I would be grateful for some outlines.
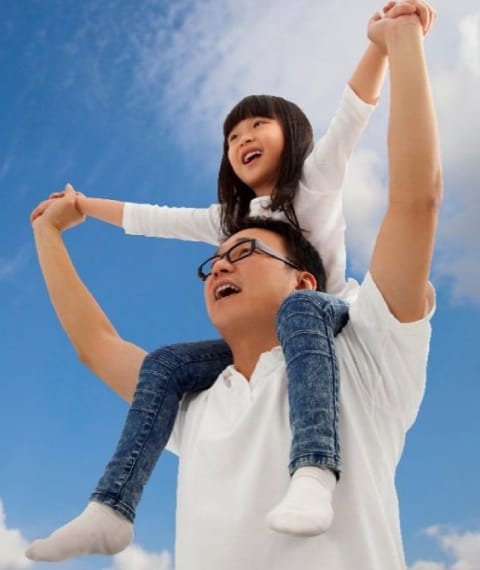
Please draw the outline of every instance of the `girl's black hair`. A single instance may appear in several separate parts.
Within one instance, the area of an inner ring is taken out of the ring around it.
[[[276,118],[282,126],[285,141],[277,187],[273,190],[271,207],[272,211],[278,210],[283,211],[288,221],[299,229],[299,224],[293,208],[293,201],[301,176],[304,161],[313,148],[313,129],[307,117],[297,105],[280,97],[265,95],[252,95],[244,98],[231,110],[224,121],[223,130],[224,141],[222,158],[218,176],[218,200],[221,205],[221,227],[224,234],[229,235],[239,223],[249,215],[250,202],[255,196],[253,190],[239,179],[234,172],[228,159],[228,136],[236,125],[245,118],[256,117]]]

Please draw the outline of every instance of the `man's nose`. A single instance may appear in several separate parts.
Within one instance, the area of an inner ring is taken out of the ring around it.
[[[212,271],[211,271],[213,276],[217,276],[221,273],[229,272],[232,270],[233,264],[229,262],[225,255],[225,257],[220,258],[215,261],[214,262],[212,266]]]

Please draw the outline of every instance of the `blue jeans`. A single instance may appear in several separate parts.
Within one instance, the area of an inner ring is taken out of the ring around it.
[[[159,349],[146,356],[141,368],[137,388],[116,450],[90,499],[110,506],[132,523],[144,488],[171,434],[181,399],[185,393],[202,391],[210,387],[225,368],[232,363],[232,352],[222,340],[172,345]],[[337,298],[321,293],[302,290],[292,294],[282,304],[277,317],[277,333],[286,359],[292,442],[289,468],[291,475],[298,467],[310,465],[330,467],[339,478],[341,468],[338,437],[338,391],[339,387],[338,368],[335,354],[334,337],[348,320],[348,306]]]
[[[308,290],[300,290],[287,297],[281,306],[277,318],[276,328],[285,358],[287,371],[290,420],[292,435],[289,470],[291,476],[301,466],[319,466],[331,468],[339,479],[341,470],[340,448],[338,434],[339,406],[339,373],[336,355],[334,337],[341,330],[348,320],[348,305],[343,301],[330,295]]]

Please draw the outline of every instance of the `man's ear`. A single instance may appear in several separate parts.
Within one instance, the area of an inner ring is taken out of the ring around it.
[[[305,271],[300,271],[298,274],[297,281],[296,290],[306,289],[311,290],[316,290],[317,286],[317,281],[313,274]]]

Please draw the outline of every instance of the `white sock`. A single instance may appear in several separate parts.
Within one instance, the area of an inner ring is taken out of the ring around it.
[[[269,512],[266,519],[269,527],[276,531],[301,536],[314,536],[326,532],[331,526],[334,515],[332,504],[333,492],[336,485],[336,478],[334,473],[331,469],[308,466],[300,468],[294,473],[288,490],[284,498],[273,510]]]
[[[25,553],[30,560],[57,562],[89,554],[102,554],[113,555],[125,549],[133,539],[133,524],[110,507],[92,500],[80,515],[54,532],[47,538],[34,541]]]

